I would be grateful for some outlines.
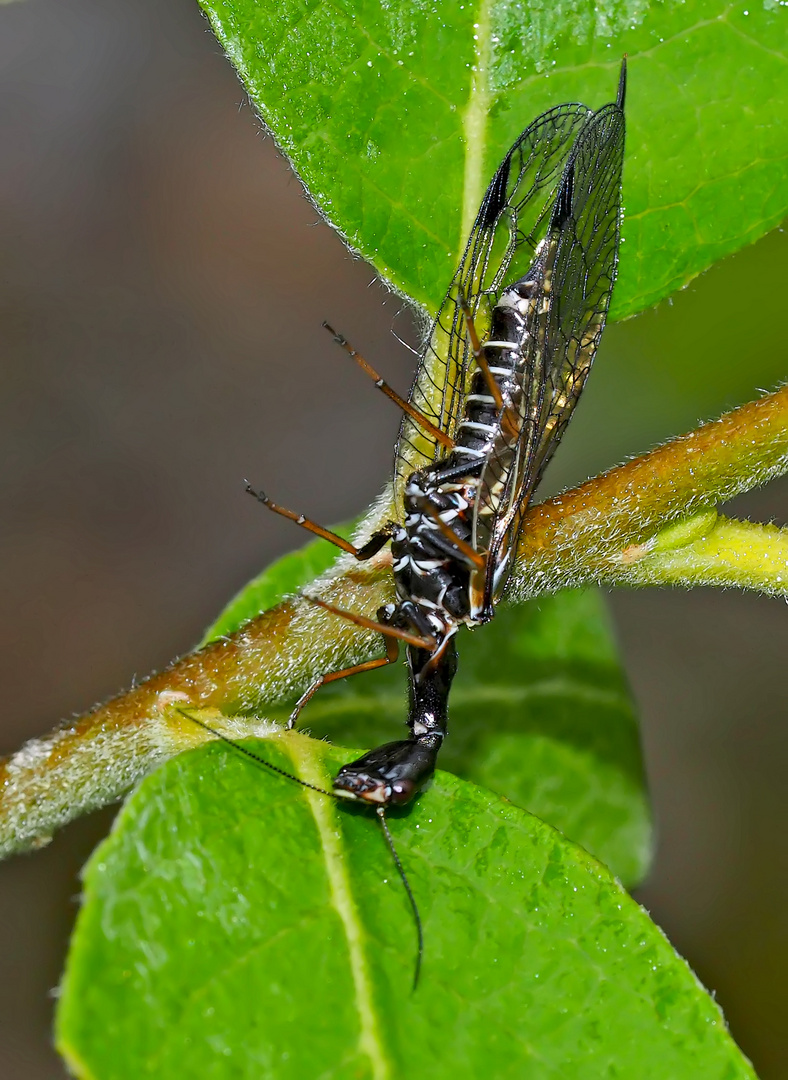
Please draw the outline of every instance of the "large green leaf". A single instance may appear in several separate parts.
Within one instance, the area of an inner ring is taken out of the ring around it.
[[[487,786],[550,823],[606,863],[629,886],[639,883],[649,866],[651,827],[635,713],[601,598],[595,590],[563,592],[526,605],[500,607],[493,622],[478,633],[460,634],[460,670],[452,689],[450,733],[440,763],[465,778]],[[343,745],[373,745],[403,736],[407,708],[403,670],[399,667],[354,678],[322,689],[302,714],[301,722],[315,734]],[[232,631],[327,568],[334,557],[330,544],[317,540],[275,562],[233,600],[206,635],[206,641]],[[271,707],[266,714],[283,721],[288,710]],[[339,530],[349,536],[350,526]]]
[[[77,1075],[95,1080],[293,1078],[493,1077],[497,1078],[636,1077],[640,1080],[733,1080],[754,1075],[729,1037],[718,1008],[656,927],[601,865],[542,822],[487,792],[442,773],[410,810],[392,817],[391,827],[424,918],[425,958],[420,986],[411,993],[416,938],[408,904],[374,819],[256,769],[226,746],[216,744],[173,760],[148,778],[124,808],[110,838],[96,851],[85,874],[85,901],[72,943],[58,1010],[58,1044]],[[252,744],[276,763],[324,784],[341,755],[300,735]]]
[[[539,112],[562,101],[581,100],[596,108],[613,98],[621,53],[629,55],[630,77],[625,185],[625,239],[613,314],[620,317],[640,311],[681,286],[720,257],[756,239],[788,214],[788,79],[788,19],[780,0],[735,5],[719,0],[617,4],[580,0],[532,3],[492,0],[468,4],[365,0],[199,0],[269,127],[327,218],[397,287],[433,311],[445,292],[484,188],[511,141]]]

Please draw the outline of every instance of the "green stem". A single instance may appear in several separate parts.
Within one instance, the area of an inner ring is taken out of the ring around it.
[[[519,601],[556,589],[593,583],[631,584],[631,577],[623,553],[633,545],[645,544],[668,526],[709,510],[788,471],[788,386],[776,391],[589,481],[575,489],[530,509],[526,516],[507,598]],[[783,569],[781,564],[774,568],[772,586]]]
[[[616,581],[638,586],[655,585],[693,586],[700,585],[731,586],[755,590],[772,595],[788,596],[788,530],[771,525],[738,521],[720,517],[713,522],[712,528],[682,544],[666,544],[664,535],[659,533],[652,543],[634,546],[624,558]],[[709,518],[708,514],[697,517]]]
[[[788,545],[785,530],[715,519],[714,505],[788,471],[788,388],[784,388],[532,509],[526,515],[508,597],[516,601],[556,588],[596,582],[611,584],[733,584],[784,596]],[[381,653],[380,635],[357,627],[296,597],[275,606],[236,632],[174,662],[166,670],[0,762],[0,855],[44,842],[54,829],[81,813],[118,798],[155,765],[204,737],[176,708],[198,709],[247,735],[255,729],[254,713],[265,714],[265,706],[299,694],[317,675],[359,663]],[[384,552],[362,566],[351,556],[341,556],[329,572],[310,585],[310,591],[341,608],[373,617],[378,606],[394,597],[390,555]],[[390,511],[390,490],[369,513],[359,533],[367,536]]]

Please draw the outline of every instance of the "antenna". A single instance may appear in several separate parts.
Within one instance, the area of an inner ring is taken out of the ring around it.
[[[305,781],[268,761],[211,726],[182,707],[177,707],[176,711],[246,758],[258,765],[298,784],[303,787],[329,797],[340,803],[351,801],[333,792]],[[417,953],[412,987],[412,991],[416,990],[419,981],[423,956],[423,930],[419,910],[408,879],[396,849],[385,815],[385,807],[379,806],[376,810],[376,815],[380,823],[384,838],[404,888],[411,907],[417,933]]]
[[[419,911],[407,877],[396,850],[385,815],[385,807],[379,806],[376,811],[385,839],[407,895],[411,906],[417,933],[417,952],[412,989],[412,993],[416,990],[418,985],[423,957],[423,929]]]
[[[339,801],[341,799],[335,793],[312,784],[282,769],[246,748],[179,706],[176,710],[184,716],[242,755],[261,766],[306,788],[310,789]]]

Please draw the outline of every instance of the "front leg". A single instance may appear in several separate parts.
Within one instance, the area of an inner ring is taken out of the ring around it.
[[[322,599],[304,594],[303,599],[365,628],[378,630],[384,637],[386,652],[385,656],[333,672],[320,675],[308,688],[299,699],[288,720],[287,729],[294,729],[301,711],[321,686],[329,682],[395,662],[398,656],[398,641],[404,641],[412,648],[417,648],[429,655],[437,646],[437,642],[426,620],[417,621],[407,613],[416,606],[409,602],[403,605],[388,604],[378,609],[378,622],[360,615],[340,609]],[[423,622],[428,631],[424,634],[414,632]]]
[[[372,536],[361,548],[357,548],[350,542],[331,530],[324,527],[303,515],[273,502],[263,491],[256,489],[247,481],[245,485],[246,491],[269,510],[293,522],[313,534],[328,541],[338,548],[355,556],[360,561],[364,561],[377,554],[392,536],[398,527],[395,522],[390,522]]]

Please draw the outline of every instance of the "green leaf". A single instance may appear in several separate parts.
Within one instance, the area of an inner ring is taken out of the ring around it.
[[[549,823],[604,862],[630,887],[641,881],[648,869],[651,851],[651,825],[635,711],[614,647],[600,595],[591,589],[586,592],[567,591],[523,605],[499,607],[494,621],[477,633],[462,632],[459,642],[460,668],[451,691],[449,736],[441,753],[441,765],[464,778],[486,786]],[[301,721],[312,733],[343,745],[374,745],[403,736],[407,706],[403,672],[387,670],[348,680],[342,689],[324,688],[303,713]]]
[[[487,792],[443,774],[407,813],[392,815],[391,828],[424,920],[425,958],[420,986],[411,994],[416,939],[410,909],[374,819],[253,767],[227,746],[215,744],[173,760],[149,777],[123,809],[111,836],[94,855],[85,874],[85,899],[71,947],[58,1010],[58,1045],[77,1075],[95,1080],[293,1078],[493,1077],[497,1078],[636,1077],[640,1080],[733,1080],[755,1075],[728,1035],[720,1011],[660,932],[603,867],[542,822]],[[247,745],[310,780],[324,783],[343,756],[314,741],[293,735]]]
[[[656,303],[724,255],[752,242],[788,215],[788,128],[782,121],[788,111],[788,21],[778,0],[734,7],[720,0],[691,0],[653,4],[595,4],[572,0],[534,4],[489,0],[475,4],[432,4],[346,0],[329,5],[295,0],[199,0],[272,133],[328,219],[395,286],[433,312],[446,291],[486,185],[511,142],[539,112],[564,101],[581,100],[596,108],[614,97],[620,55],[629,54],[628,130],[624,188],[625,239],[613,315],[623,318]]]
[[[460,633],[460,670],[452,689],[450,735],[441,754],[441,764],[463,777],[490,788],[550,823],[605,863],[630,887],[640,882],[647,871],[651,852],[651,825],[635,712],[602,599],[595,590],[563,592],[525,605],[499,607],[495,619],[478,633]],[[303,712],[301,722],[315,734],[343,745],[372,745],[403,737],[407,706],[403,673],[399,665],[324,687]],[[234,599],[206,635],[206,641],[236,629],[267,606],[300,587],[331,564],[333,548],[320,539],[275,562]],[[289,710],[272,708],[267,715],[284,721]]]

